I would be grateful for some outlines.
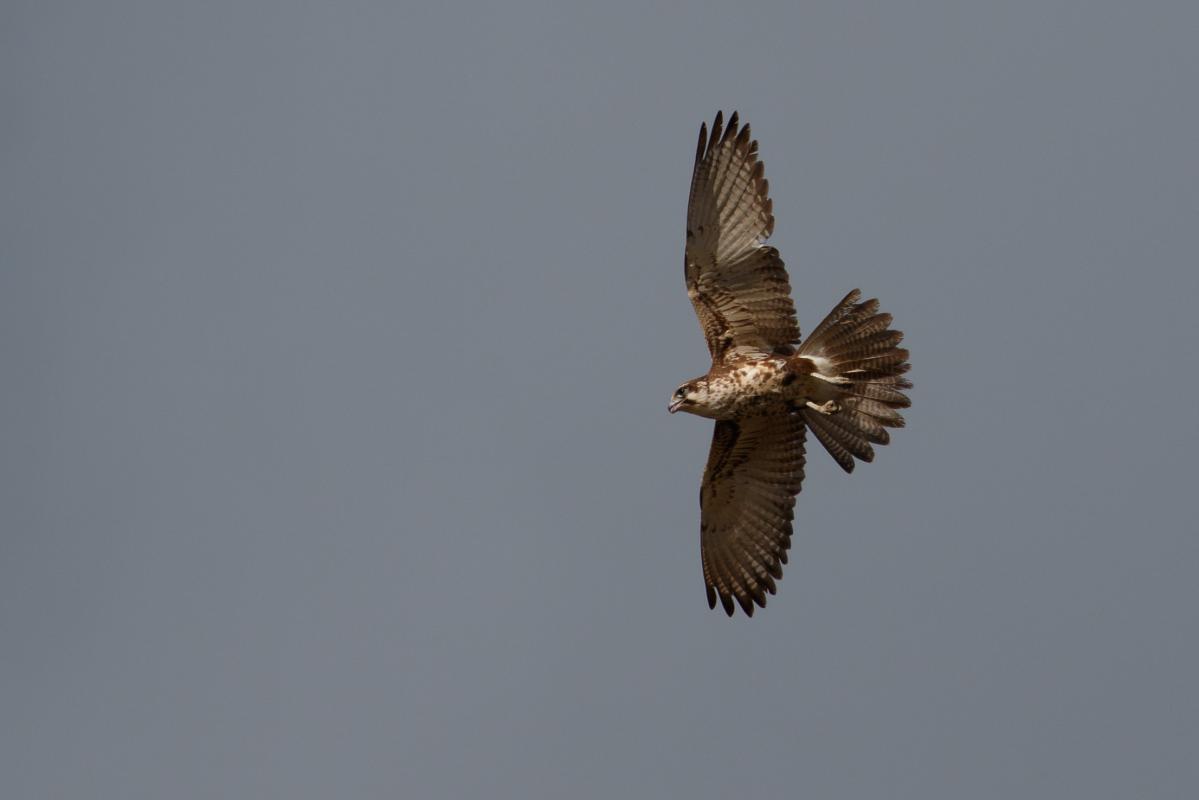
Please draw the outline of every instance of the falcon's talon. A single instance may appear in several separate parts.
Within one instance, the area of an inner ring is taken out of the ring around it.
[[[840,404],[833,400],[829,400],[821,404],[817,404],[811,401],[806,401],[806,406],[822,414],[831,415],[839,412],[841,408]]]

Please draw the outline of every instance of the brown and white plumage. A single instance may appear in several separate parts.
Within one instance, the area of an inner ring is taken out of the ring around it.
[[[731,617],[737,604],[748,616],[774,592],[790,547],[794,504],[804,476],[805,432],[808,427],[845,471],[852,471],[856,460],[872,461],[873,445],[889,443],[888,429],[905,424],[897,409],[908,406],[907,351],[898,347],[903,334],[890,329],[891,316],[879,313],[877,300],[862,301],[856,289],[845,297],[802,345],[787,273],[777,250],[762,243],[773,232],[773,211],[757,143],[734,112],[726,126],[718,112],[710,134],[701,126],[688,206],[685,275],[688,292],[708,344],[713,366],[707,375],[682,384],[669,407],[717,420],[701,491],[701,554],[709,607],[719,602]]]
[[[750,138],[749,125],[739,128],[736,112],[722,132],[722,116],[718,113],[709,138],[706,126],[701,126],[688,206],[685,269],[688,292],[704,332],[714,362],[719,363],[732,356],[785,350],[800,338],[787,274],[777,250],[760,244],[773,232],[774,220],[763,163],[758,159],[758,144]]]
[[[775,593],[775,580],[782,577],[781,565],[786,563],[795,499],[803,479],[805,430],[803,419],[796,415],[766,415],[737,420],[717,420],[700,496],[701,514],[701,553],[709,605],[714,608],[718,595],[727,613],[732,614],[734,597],[748,615],[753,613],[754,603],[765,606],[765,592]]]

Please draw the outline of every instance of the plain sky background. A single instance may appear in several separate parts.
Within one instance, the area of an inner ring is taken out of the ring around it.
[[[1195,524],[1199,324],[1199,6],[1191,2],[500,4],[147,2],[5,2],[0,15],[0,793],[6,798],[947,798],[1193,798],[1199,795],[1199,539]],[[770,606],[750,621],[707,610],[698,554],[698,493],[710,423],[665,411],[672,389],[707,368],[707,353],[682,285],[684,208],[698,126],[718,109],[739,109],[760,142],[804,331],[853,286],[880,298],[911,346],[915,386],[908,427],[851,477],[812,447],[790,565]]]

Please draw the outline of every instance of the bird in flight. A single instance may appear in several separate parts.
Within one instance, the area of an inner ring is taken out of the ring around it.
[[[791,542],[794,503],[804,476],[807,428],[846,472],[853,472],[856,460],[873,461],[873,444],[888,444],[888,429],[905,425],[897,409],[909,407],[908,351],[899,347],[903,334],[890,328],[892,316],[879,311],[878,300],[862,300],[859,290],[851,291],[802,342],[785,266],[777,250],[763,243],[773,232],[772,205],[756,141],[734,111],[726,125],[718,112],[710,133],[701,125],[688,203],[685,260],[686,287],[713,360],[707,374],[679,385],[669,404],[669,412],[683,411],[716,420],[701,489],[701,557],[709,607],[715,608],[718,598],[727,615],[733,616],[736,602],[749,617],[776,589]]]

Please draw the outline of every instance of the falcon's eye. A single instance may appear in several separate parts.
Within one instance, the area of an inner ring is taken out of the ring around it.
[[[683,399],[686,394],[686,387],[681,387],[676,390],[674,396],[678,399]]]

